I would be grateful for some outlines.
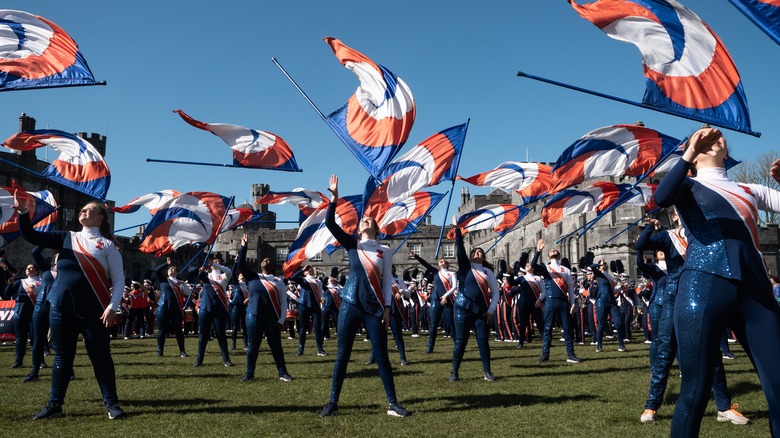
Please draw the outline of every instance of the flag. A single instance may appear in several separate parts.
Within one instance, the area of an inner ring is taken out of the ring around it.
[[[57,130],[35,130],[27,132],[20,132],[10,137],[4,141],[3,146],[20,151],[25,151],[48,146],[60,154],[42,173],[43,176],[53,181],[101,200],[105,199],[110,183],[110,171],[102,156],[91,143],[84,139],[69,133]]]
[[[158,257],[168,254],[174,250],[188,244],[208,244],[213,243],[220,230],[220,226],[231,199],[209,192],[188,192],[171,199],[160,207],[146,226],[139,249],[145,253],[154,253]]]
[[[374,218],[377,222],[379,227],[378,239],[386,239],[413,233],[419,225],[430,213],[444,196],[443,194],[421,191],[410,196],[403,198],[397,200],[386,208],[382,209],[382,215]]]
[[[336,38],[329,37],[325,39],[341,63],[358,77],[360,84],[345,106],[326,117],[326,121],[340,138],[372,176],[376,177],[400,150],[408,138],[415,119],[416,107],[412,93],[406,83],[386,68],[374,62],[363,54],[347,46]]]
[[[233,151],[233,165],[244,167],[288,171],[300,171],[290,146],[281,137],[269,132],[256,130],[236,125],[217,123],[207,123],[196,120],[180,110],[174,110],[186,122],[192,126],[209,132],[221,138]]]
[[[283,204],[288,203],[296,205],[299,209],[302,217],[301,222],[320,206],[329,202],[326,196],[322,193],[318,191],[309,190],[302,188],[295,188],[291,191],[281,192],[269,192],[256,201],[255,204]]]
[[[647,212],[657,209],[658,207],[653,198],[657,186],[656,184],[640,183],[630,189],[631,191],[631,197],[626,202],[626,204],[640,206]]]
[[[528,204],[547,195],[552,182],[551,175],[552,167],[538,163],[528,163],[507,161],[500,164],[494,169],[465,178],[459,178],[473,185],[497,188],[507,191],[515,191],[523,197],[524,203]]]
[[[261,216],[261,213],[247,208],[236,208],[228,210],[222,225],[221,231],[225,231],[234,229],[244,224]]]
[[[27,208],[34,228],[40,231],[49,231],[53,223],[56,219],[56,202],[50,192],[45,190],[38,192],[27,192],[14,179],[10,187],[0,187],[0,236],[2,236],[7,244],[22,234],[19,230],[18,213],[12,208],[14,204],[14,194],[16,192],[19,203]]]
[[[158,208],[173,198],[182,194],[175,190],[166,189],[164,190],[154,192],[137,197],[127,203],[126,205],[117,207],[111,207],[111,210],[117,213],[132,213],[138,211],[141,207],[145,207],[149,210],[150,214],[154,215]]]
[[[423,188],[436,185],[445,180],[452,180],[456,178],[468,124],[462,124],[441,131],[427,138],[387,166],[379,175],[382,185],[378,186],[375,178],[369,178],[364,194],[365,204],[365,215],[376,218],[382,214],[381,209],[393,204],[397,201],[411,196]]]
[[[577,13],[594,24],[612,38],[637,45],[642,55],[646,86],[643,105],[668,113],[751,134],[747,101],[737,69],[727,50],[719,38],[695,13],[673,0],[600,0],[582,5],[569,0]]]
[[[664,174],[669,172],[677,163],[681,159],[686,147],[686,142],[678,147],[675,151],[670,154],[654,169],[647,175],[651,177],[657,174]],[[730,169],[741,162],[729,157],[727,157],[724,164],[725,169]]]
[[[457,219],[457,225],[463,234],[472,231],[491,229],[501,237],[517,225],[531,210],[527,208],[509,204],[492,204],[463,215]],[[455,239],[455,231],[453,227],[447,234],[448,239]]]
[[[283,266],[284,276],[289,277],[308,259],[314,257],[329,246],[335,249],[336,240],[327,228],[326,224],[327,204],[323,204],[312,213],[301,225],[295,240],[290,246],[288,257]],[[339,198],[336,209],[336,223],[340,225],[347,234],[354,234],[357,230],[359,212],[362,208],[362,197],[358,195]]]
[[[627,184],[618,184],[602,181],[596,183],[581,190],[574,189],[564,190],[552,196],[544,206],[541,214],[544,227],[561,220],[565,216],[567,216],[589,212],[601,212],[615,205],[631,186]]]
[[[759,27],[763,31],[778,44],[780,44],[780,0],[729,0],[731,3]]]
[[[586,134],[571,145],[561,154],[552,169],[552,185],[549,193],[555,193],[594,178],[608,176],[618,177],[624,175],[639,177],[644,175],[662,158],[666,156],[681,143],[676,139],[651,129],[634,125],[614,125],[596,129]]]
[[[0,10],[0,20],[3,30],[0,34],[0,91],[81,85],[97,85],[96,81],[76,43],[67,33],[54,23],[42,17],[21,11],[9,10]]]

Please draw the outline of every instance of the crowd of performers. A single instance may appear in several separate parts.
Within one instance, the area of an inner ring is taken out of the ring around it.
[[[225,366],[233,366],[229,351],[236,350],[239,332],[248,361],[241,382],[253,381],[259,346],[266,337],[281,381],[290,381],[281,340],[283,332],[299,342],[295,355],[304,355],[307,336],[313,333],[317,355],[328,356],[323,344],[335,332],[337,340],[330,397],[319,415],[330,416],[339,413],[338,402],[356,335],[363,334],[372,346],[368,363],[377,363],[388,404],[387,415],[404,417],[410,414],[397,399],[386,334],[390,328],[403,367],[408,365],[403,336],[427,336],[426,355],[434,351],[438,334],[453,340],[451,382],[459,381],[459,370],[471,332],[475,335],[485,380],[493,382],[489,343],[492,333],[496,341],[514,342],[522,349],[535,337],[541,340],[540,364],[549,361],[554,326],[562,327],[567,363],[578,363],[575,344],[603,351],[603,338],[617,337],[617,350],[623,352],[635,326],[640,326],[650,349],[650,377],[648,399],[640,419],[642,423],[656,420],[673,360],[679,361],[683,384],[672,418],[672,436],[696,436],[712,389],[718,409],[717,420],[741,424],[749,422],[731,402],[722,360],[732,358],[727,339],[738,339],[758,373],[768,403],[771,432],[780,434],[780,373],[772,370],[779,361],[780,312],[778,280],[766,272],[756,233],[756,210],[780,212],[780,192],[755,184],[739,184],[728,179],[723,166],[729,150],[720,131],[708,128],[695,132],[680,163],[662,180],[655,195],[657,204],[674,209],[674,228],[664,229],[652,218],[636,241],[637,263],[645,278],[630,279],[603,260],[574,268],[543,240],[511,266],[502,261],[497,268],[488,262],[481,247],[466,250],[460,230],[456,229],[456,272],[444,258],[435,265],[410,252],[420,267],[399,274],[392,265],[392,250],[376,240],[378,226],[371,216],[360,219],[357,236],[348,234],[334,221],[339,179],[332,175],[328,186],[332,196],[325,224],[350,257],[347,273],[333,269],[326,278],[308,264],[286,280],[273,272],[273,261],[265,257],[257,266],[246,261],[246,235],[232,268],[219,258],[209,258],[203,267],[182,273],[169,260],[154,269],[154,278],[125,286],[122,262],[108,227],[106,207],[92,202],[80,211],[81,232],[40,232],[33,230],[27,212],[17,205],[23,237],[36,245],[32,263],[17,275],[0,253],[0,271],[8,281],[3,298],[17,300],[14,323],[17,336],[15,367],[21,367],[29,337],[32,341],[32,369],[25,381],[37,381],[49,343],[53,350],[51,398],[34,419],[61,417],[79,333],[83,336],[110,419],[121,417],[109,344],[110,337],[151,336],[157,326],[156,355],[163,356],[167,337],[175,337],[181,358],[189,356],[184,347],[185,332],[199,336],[195,367],[201,366],[209,339],[216,337]],[[40,248],[54,248],[55,260],[43,259]],[[780,182],[780,161],[767,171]]]

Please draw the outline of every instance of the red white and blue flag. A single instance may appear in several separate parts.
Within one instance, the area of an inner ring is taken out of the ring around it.
[[[379,175],[382,185],[378,186],[375,178],[369,178],[364,192],[366,215],[376,218],[380,216],[386,208],[398,201],[409,197],[424,188],[436,185],[445,180],[453,181],[456,177],[468,125],[467,123],[443,130],[429,137],[389,164]]]
[[[492,204],[463,215],[457,219],[457,225],[461,230],[462,234],[472,231],[485,230],[491,230],[502,236],[515,227],[531,210],[527,208],[509,204]],[[455,231],[453,227],[447,234],[448,239],[455,239]]]
[[[345,106],[327,116],[326,121],[340,138],[372,176],[377,177],[384,168],[396,155],[407,140],[415,120],[416,108],[412,93],[406,83],[386,68],[376,63],[361,53],[345,45],[337,39],[328,36],[325,40],[341,63],[358,77],[360,84]]]
[[[335,250],[336,239],[327,228],[326,224],[327,204],[323,204],[312,213],[301,225],[295,240],[290,246],[287,260],[283,266],[284,276],[289,277],[307,260],[314,257],[330,246]],[[359,212],[362,208],[362,196],[354,195],[338,199],[336,210],[336,222],[347,234],[353,234],[357,231]]]
[[[780,44],[780,0],[729,0],[731,3],[759,27],[763,31],[778,44]]]
[[[228,207],[230,199],[211,192],[188,192],[174,198],[160,207],[146,226],[139,249],[145,253],[155,253],[156,258],[168,254],[174,250],[188,244],[209,244],[214,242],[220,230],[220,225]]]
[[[618,184],[601,181],[580,190],[574,189],[564,190],[552,196],[544,206],[541,214],[544,227],[561,220],[567,216],[590,212],[598,213],[614,206],[620,198],[625,199],[626,194],[631,185],[627,184]]]
[[[494,169],[465,178],[459,178],[466,182],[478,186],[484,186],[501,189],[507,191],[515,191],[523,197],[524,203],[531,203],[547,195],[552,182],[551,174],[552,168],[543,164],[506,161],[500,164]]]
[[[309,190],[302,188],[295,188],[291,191],[281,192],[269,192],[256,201],[255,204],[283,204],[287,203],[296,205],[299,209],[303,218],[301,222],[323,204],[328,204],[328,199],[324,194],[318,191]]]
[[[570,145],[560,156],[552,169],[552,185],[549,193],[555,193],[594,178],[608,176],[620,177],[624,175],[638,177],[645,175],[660,159],[667,156],[678,147],[680,142],[676,139],[651,129],[634,125],[613,125],[591,131]]]
[[[75,42],[67,33],[54,23],[42,17],[21,11],[9,10],[0,10],[0,91],[39,88],[91,85],[97,84],[90,69]]]
[[[233,151],[233,164],[241,167],[288,171],[300,171],[290,146],[280,137],[270,132],[256,130],[241,126],[221,123],[206,123],[195,119],[180,110],[174,110],[186,122],[192,126],[210,132],[223,140]]]
[[[91,143],[84,139],[66,132],[57,130],[35,130],[27,132],[20,132],[10,137],[4,141],[3,146],[20,151],[32,150],[47,145],[60,155],[41,173],[46,178],[101,200],[105,199],[110,183],[110,171],[104,159]]]
[[[747,101],[736,66],[719,37],[694,13],[674,0],[600,0],[582,5],[569,0],[577,13],[598,27],[612,38],[637,45],[642,55],[647,88],[641,104],[661,111],[751,134]]]
[[[126,205],[117,207],[111,207],[111,210],[117,213],[132,213],[137,211],[142,207],[146,207],[153,216],[161,206],[175,197],[181,195],[181,193],[175,190],[166,189],[139,196],[128,202]]]
[[[444,196],[443,194],[424,191],[420,191],[410,196],[403,198],[397,200],[387,208],[383,208],[383,215],[373,218],[377,221],[379,228],[378,239],[386,239],[413,233],[419,225],[430,213]]]
[[[26,192],[14,179],[10,187],[0,187],[0,234],[7,243],[21,235],[19,228],[18,215],[16,211],[12,208],[14,204],[14,193],[16,193],[19,203],[27,208],[34,228],[40,231],[48,231],[52,228],[53,223],[56,219],[56,211],[57,205],[52,195],[49,191],[31,192]]]
[[[647,213],[658,208],[658,207],[653,198],[657,186],[656,184],[640,183],[633,186],[629,185],[631,193],[630,196],[625,203],[630,205],[641,206]]]
[[[246,223],[259,217],[262,214],[249,208],[235,208],[233,209],[229,209],[226,215],[222,225],[221,231],[225,231],[234,229]]]

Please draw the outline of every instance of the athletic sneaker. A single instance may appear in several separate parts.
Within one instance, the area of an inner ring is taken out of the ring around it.
[[[400,365],[403,366],[408,366],[409,364],[409,362],[407,360],[403,359],[402,361],[401,359]]]
[[[283,371],[279,373],[279,379],[280,381],[289,382],[293,380],[294,379],[287,371]]]
[[[627,349],[624,347],[619,347],[618,350],[618,352],[627,352]]]
[[[541,356],[537,361],[537,363],[544,363],[549,362],[549,357],[543,356]]]
[[[120,418],[124,416],[124,412],[118,404],[114,403],[106,406],[108,414],[108,418],[112,420]]]
[[[64,415],[61,405],[57,402],[49,401],[46,406],[33,417],[33,420],[49,419],[61,417]]]
[[[495,380],[495,376],[490,372],[485,372],[484,375],[484,379],[491,382]]]
[[[641,423],[646,423],[651,422],[656,420],[656,410],[646,409],[643,413],[640,418]]]
[[[24,384],[25,383],[37,381],[39,380],[39,374],[36,372],[30,372],[23,380]]]
[[[404,408],[399,402],[389,404],[387,412],[388,416],[399,417],[406,417],[412,414]]]
[[[736,410],[740,406],[737,404],[732,404],[729,410],[725,411],[719,411],[717,415],[717,421],[724,422],[728,421],[736,425],[744,425],[748,423],[749,419]]]
[[[580,361],[580,359],[575,356],[570,356],[567,358],[567,362],[570,363],[579,363]]]
[[[323,408],[320,413],[320,417],[325,417],[337,415],[339,412],[339,408],[337,402],[335,402],[329,401]]]
[[[189,357],[188,356],[188,355],[186,351],[181,351],[180,353],[180,357],[183,358]]]
[[[224,366],[227,367],[231,367],[235,365],[228,359],[228,360],[223,361]]]
[[[326,356],[329,354],[323,350],[318,350],[317,355],[318,356]]]
[[[727,353],[723,353],[722,356],[723,359],[732,360],[736,358],[736,357],[733,353],[729,352]]]
[[[645,339],[644,344],[650,344],[653,342],[650,340],[646,340]]]
[[[602,347],[597,347],[595,351],[598,353],[604,352],[603,351]]]
[[[254,381],[254,376],[253,374],[245,373],[240,380],[241,384],[242,383],[249,381]]]
[[[459,377],[457,372],[452,372],[450,377],[449,378],[449,382],[454,382],[459,380]]]

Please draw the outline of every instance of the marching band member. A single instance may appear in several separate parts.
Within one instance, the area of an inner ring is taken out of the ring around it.
[[[199,311],[198,317],[199,333],[198,352],[194,367],[199,367],[203,362],[205,351],[211,332],[212,322],[215,328],[215,333],[222,355],[223,364],[227,367],[232,367],[234,363],[230,362],[226,336],[226,329],[229,318],[228,314],[226,289],[232,274],[232,270],[222,265],[222,260],[218,258],[212,259],[208,258],[205,266],[198,272],[198,279],[202,285],[198,307]]]
[[[178,344],[180,357],[184,358],[188,356],[185,349],[183,328],[184,312],[183,306],[187,297],[191,292],[189,286],[183,281],[178,279],[178,268],[170,263],[172,258],[168,257],[165,263],[154,268],[155,275],[159,281],[160,297],[157,304],[157,315],[158,327],[156,356],[161,357],[164,353],[164,345],[169,329],[173,330]]]

